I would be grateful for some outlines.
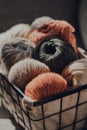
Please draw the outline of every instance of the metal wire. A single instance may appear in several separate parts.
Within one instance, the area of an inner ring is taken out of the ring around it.
[[[0,75],[0,94],[4,100],[5,105],[6,103],[7,109],[11,110],[11,113],[17,117],[18,121],[18,123],[24,127],[28,130],[33,130],[32,125],[32,121],[33,123],[36,122],[43,121],[43,130],[46,130],[46,119],[50,119],[50,117],[53,117],[57,115],[59,116],[58,129],[56,130],[63,130],[65,128],[70,128],[68,127],[72,126],[72,130],[76,130],[75,128],[77,123],[79,123],[83,121],[85,122],[84,125],[84,129],[82,130],[87,130],[87,116],[81,119],[77,120],[78,108],[79,107],[83,105],[87,105],[87,101],[79,102],[80,100],[81,91],[83,90],[87,90],[87,85],[79,87],[79,88],[73,90],[57,95],[56,95],[52,97],[47,98],[47,99],[36,102],[34,102],[34,107],[39,106],[41,106],[42,113],[42,117],[38,117],[36,120],[36,118],[32,118],[30,115],[30,111],[28,110],[23,109],[23,106],[21,105],[21,101],[24,96],[24,94],[15,86],[10,83],[9,82],[5,76],[1,74]],[[44,113],[44,108],[45,110],[44,105],[47,103],[51,103],[51,101],[58,101],[56,100],[60,99],[60,110],[51,114],[46,116]],[[75,107],[75,115],[74,120],[72,123],[65,125],[67,126],[62,126],[62,113],[74,109]],[[77,103],[75,105],[71,106],[70,107],[63,110],[63,98],[72,94],[76,94],[74,93],[78,94],[77,99]],[[6,97],[5,94],[10,97],[13,104],[14,109],[10,108],[9,98]],[[26,121],[24,117],[25,114],[26,118],[27,116],[28,122],[27,124]],[[13,93],[17,94],[15,96],[17,97],[14,97]]]

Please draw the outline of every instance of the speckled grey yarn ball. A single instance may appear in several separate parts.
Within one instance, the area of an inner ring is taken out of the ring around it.
[[[25,59],[23,60],[18,62],[13,66],[11,68],[9,72],[8,77],[9,81],[15,85],[23,91],[24,91],[26,85],[34,78],[38,75],[42,73],[49,72],[50,70],[48,66],[41,62],[33,59]]]
[[[1,55],[1,63],[4,68],[5,71],[8,71],[6,72],[7,74],[10,69],[15,63],[28,57],[28,58],[32,58],[32,54],[34,50],[35,46],[34,44],[22,38],[12,38],[10,39],[5,41],[3,48],[2,46]]]
[[[44,25],[46,23],[50,21],[51,20],[52,20],[54,19],[48,16],[43,16],[38,18],[37,18],[32,22],[31,27],[32,30],[37,29]]]

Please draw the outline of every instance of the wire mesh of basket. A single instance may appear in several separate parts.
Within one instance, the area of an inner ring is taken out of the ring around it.
[[[74,130],[87,129],[87,85],[83,86],[80,87],[73,90],[68,91],[61,94],[56,95],[48,98],[44,100],[41,100],[37,102],[30,102],[26,101],[27,103],[28,104],[24,106],[23,103],[23,99],[26,100],[26,98],[24,94],[15,86],[10,83],[6,77],[2,74],[0,74],[0,93],[2,96],[2,101],[4,105],[11,113],[15,118],[17,122],[25,128],[25,130]]]
[[[72,90],[70,90],[66,92],[60,93],[60,94],[49,97],[43,100],[37,101],[30,100],[29,97],[25,96],[22,92],[21,90],[20,90],[15,86],[9,82],[6,76],[0,73],[0,96],[2,100],[2,102],[6,109],[8,109],[10,112],[14,117],[17,123],[18,123],[27,130],[87,130],[87,85],[81,86]],[[84,51],[80,49],[83,53],[81,53],[81,57],[85,57],[85,53]],[[87,56],[86,57],[87,59]]]

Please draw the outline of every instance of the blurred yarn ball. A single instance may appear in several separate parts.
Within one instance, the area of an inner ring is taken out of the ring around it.
[[[51,73],[47,73],[41,74],[39,75],[35,78],[28,84],[27,85],[25,89],[25,95],[28,96],[33,99],[36,100],[45,99],[43,98],[49,97],[53,95],[58,94],[65,91],[68,87],[67,86],[67,81],[61,76],[55,73],[53,73],[49,72]]]
[[[45,39],[38,44],[35,49],[34,52],[33,56],[34,58],[43,62],[50,67],[51,71],[59,73],[63,72],[62,71],[65,67],[67,65],[71,62],[77,59],[77,55],[72,47],[73,46],[71,46],[65,42],[56,38],[47,38]]]
[[[6,38],[19,37],[23,37],[24,38],[26,36],[30,29],[30,25],[29,24],[25,24],[22,23],[15,25],[11,27],[11,28],[6,31],[2,33],[0,33],[0,41],[6,39]]]
[[[38,75],[42,73],[45,73],[50,71],[48,66],[43,63],[33,59],[25,59],[23,60],[18,62],[13,66],[11,68],[9,72],[8,77],[9,81],[15,85],[23,91],[24,91],[26,85],[34,78]]]
[[[32,30],[40,28],[42,26],[48,22],[54,19],[48,16],[43,16],[38,18],[37,18],[32,22],[31,27]]]
[[[84,59],[80,59],[73,62],[67,66],[65,68],[62,73],[62,75],[67,81],[69,86],[73,87],[73,88],[83,85],[87,84],[87,58],[82,58]]]
[[[74,27],[66,21],[60,20],[52,20],[50,21],[39,28],[32,31],[27,38],[33,42],[33,43],[38,44],[38,42],[39,42],[45,38],[50,37],[56,37],[65,41],[68,43],[74,48],[75,52],[77,52],[76,38],[74,34],[73,34],[75,31]]]
[[[1,50],[3,46],[5,43],[5,41],[11,38],[19,37],[23,37],[24,38],[26,36],[30,29],[30,25],[29,24],[25,24],[21,23],[13,26],[9,29],[2,33],[0,33],[0,52],[1,52]],[[0,54],[1,54],[1,53],[0,53]]]
[[[1,62],[4,69],[4,72],[5,70],[7,74],[10,69],[15,63],[28,57],[29,58],[33,57],[32,56],[33,50],[34,52],[35,45],[32,43],[22,38],[11,38],[11,39],[4,41],[3,48],[2,46],[1,53]]]

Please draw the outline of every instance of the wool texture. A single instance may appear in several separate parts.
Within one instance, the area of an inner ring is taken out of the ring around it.
[[[72,47],[73,46],[71,46],[65,42],[56,38],[46,38],[37,45],[34,51],[33,57],[38,60],[40,60],[40,61],[45,63],[46,64],[50,67],[51,71],[59,73],[61,73],[65,67],[67,65],[71,62],[77,59],[77,55]]]
[[[66,91],[66,89],[68,89],[66,80],[61,76],[55,73],[50,72],[48,73],[41,74],[39,75],[35,78],[28,84],[27,85],[25,89],[25,95],[28,96],[34,100],[38,100],[43,99],[47,97],[51,97],[50,96],[58,94],[64,91]]]
[[[1,62],[3,67],[4,65],[4,70],[8,71],[5,73],[8,73],[10,69],[15,63],[28,57],[29,58],[33,57],[32,56],[33,50],[34,52],[35,45],[32,43],[22,38],[12,38],[10,39],[5,41],[5,42],[2,48],[1,53]]]
[[[44,25],[45,24],[54,19],[48,16],[43,16],[38,18],[37,18],[32,22],[31,27],[32,30],[37,29],[38,29]]]
[[[74,87],[72,88],[78,87],[82,85],[83,85],[87,84],[87,58],[82,58],[84,59],[80,59],[73,62],[67,66],[65,68],[62,73],[62,75],[67,81],[69,86]]]
[[[6,38],[19,37],[23,37],[24,38],[26,36],[30,29],[30,25],[29,24],[25,24],[22,23],[15,25],[11,27],[11,28],[6,31],[2,33],[0,33],[0,41],[6,39]]]
[[[74,34],[73,34],[75,31],[74,27],[66,21],[60,20],[52,20],[50,21],[39,28],[32,31],[27,38],[37,45],[40,41],[47,37],[56,37],[61,39],[67,42],[68,43],[74,48],[75,52],[77,52],[76,38]]]
[[[22,60],[13,65],[10,70],[8,76],[9,81],[15,85],[23,91],[24,91],[26,85],[34,78],[38,75],[42,73],[45,73],[50,71],[49,67],[43,63],[33,59],[27,59],[29,58]]]
[[[2,33],[0,33],[0,52],[1,52],[1,50],[2,46],[6,43],[4,42],[11,38],[19,37],[23,37],[24,38],[26,36],[30,29],[30,25],[29,24],[25,24],[21,23],[13,26],[9,29]],[[0,53],[0,54],[1,54],[1,53]]]

